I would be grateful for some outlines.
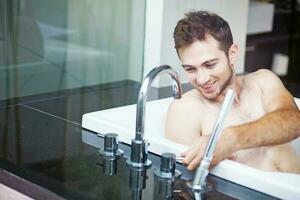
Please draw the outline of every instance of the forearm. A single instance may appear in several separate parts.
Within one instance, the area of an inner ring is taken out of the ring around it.
[[[288,142],[294,139],[300,135],[300,112],[295,109],[282,109],[267,114],[261,118],[255,121],[241,125],[237,126],[231,127],[231,131],[236,139],[236,150],[246,149],[255,147],[272,145],[284,143]]]

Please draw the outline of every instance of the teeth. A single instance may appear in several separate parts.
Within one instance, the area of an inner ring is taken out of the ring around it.
[[[202,87],[204,88],[208,88],[212,86],[214,84],[212,83],[208,84],[207,84]]]

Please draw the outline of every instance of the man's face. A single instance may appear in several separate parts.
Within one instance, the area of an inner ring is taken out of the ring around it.
[[[229,66],[229,61],[224,51],[220,50],[218,42],[212,36],[207,36],[206,40],[200,41],[195,41],[189,46],[182,48],[178,49],[178,53],[187,77],[189,81],[205,98],[210,99],[216,99],[222,92],[230,82],[232,78],[233,73],[233,69]]]

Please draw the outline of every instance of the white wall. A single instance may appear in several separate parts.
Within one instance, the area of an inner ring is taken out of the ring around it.
[[[233,34],[234,42],[237,43],[240,48],[240,55],[236,65],[236,72],[240,73],[244,71],[244,63],[246,39],[247,20],[249,0],[242,0],[238,1],[234,0],[213,0],[209,1],[201,0],[185,0],[187,1],[179,0],[148,0],[146,8],[146,33],[145,40],[144,63],[144,76],[154,67],[159,65],[166,64],[170,65],[178,72],[183,83],[187,82],[184,76],[183,71],[174,47],[173,35],[173,31],[176,25],[177,21],[184,17],[184,13],[193,10],[198,10],[202,9],[211,11],[216,13],[223,17],[230,25]],[[165,78],[161,78],[153,84],[157,87],[170,85],[170,81]]]
[[[162,0],[147,0],[146,3],[145,37],[144,48],[144,77],[148,74],[151,69],[157,66],[162,64],[161,61],[161,44],[163,32],[162,31],[163,14],[164,10],[163,7],[164,1]]]
[[[129,42],[129,60],[128,65],[129,71],[128,78],[131,80],[137,81],[141,81],[142,77],[143,58],[144,40],[145,34],[140,32],[141,28],[141,27],[145,27],[145,18],[146,1],[142,0],[132,0],[131,3],[130,27]],[[138,31],[137,27],[139,27]],[[143,31],[145,31],[144,28]]]

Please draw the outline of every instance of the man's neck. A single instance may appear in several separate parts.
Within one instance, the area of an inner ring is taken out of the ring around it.
[[[235,93],[236,94],[234,100],[234,104],[237,105],[240,103],[240,96],[243,86],[243,78],[237,78],[237,77],[234,73],[231,80],[229,83],[219,96],[217,98],[215,101],[221,103],[223,102],[226,94],[229,89],[232,89]]]

